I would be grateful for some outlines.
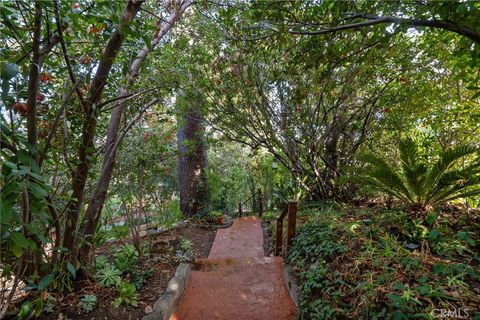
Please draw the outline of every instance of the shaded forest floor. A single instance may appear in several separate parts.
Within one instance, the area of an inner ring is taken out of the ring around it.
[[[169,280],[174,274],[179,263],[175,258],[175,254],[180,248],[180,239],[191,240],[194,259],[207,258],[216,233],[205,228],[187,226],[171,230],[161,234],[149,236],[142,239],[144,243],[150,246],[148,255],[140,256],[137,267],[139,272],[152,272],[139,292],[138,301],[138,307],[127,309],[122,306],[118,308],[113,307],[112,303],[118,295],[114,287],[108,288],[102,287],[93,281],[83,281],[76,284],[75,291],[69,294],[57,296],[57,304],[50,314],[43,317],[42,319],[54,320],[59,319],[77,319],[81,320],[94,319],[109,319],[128,320],[141,319],[156,300],[164,291]],[[85,294],[95,294],[97,298],[97,306],[91,313],[85,313],[79,306],[79,301]],[[104,253],[121,243],[113,242],[100,248],[97,252]]]

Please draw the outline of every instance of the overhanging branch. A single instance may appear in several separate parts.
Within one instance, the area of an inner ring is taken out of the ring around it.
[[[461,25],[455,22],[448,20],[433,20],[413,19],[403,18],[392,16],[377,16],[358,13],[348,15],[350,19],[361,18],[368,20],[329,28],[311,31],[303,30],[289,30],[289,33],[293,34],[310,35],[318,35],[337,32],[347,30],[352,30],[366,27],[381,24],[389,24],[387,23],[402,24],[411,27],[427,27],[441,29],[453,32],[468,38],[476,43],[480,43],[480,33],[470,27]]]

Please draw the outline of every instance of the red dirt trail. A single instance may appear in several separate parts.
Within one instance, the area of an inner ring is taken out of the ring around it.
[[[283,259],[279,257],[264,257],[263,248],[263,233],[260,219],[255,217],[244,217],[234,220],[232,227],[218,230],[208,259],[197,261],[194,266],[185,291],[172,318],[176,320],[207,320],[211,319],[222,320],[248,320],[295,320],[296,308],[287,289],[283,271]]]

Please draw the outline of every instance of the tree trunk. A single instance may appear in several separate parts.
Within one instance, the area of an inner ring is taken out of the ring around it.
[[[94,189],[86,211],[85,218],[86,223],[81,233],[83,242],[79,254],[79,259],[82,260],[88,257],[92,244],[93,236],[100,219],[102,210],[110,183],[113,169],[115,164],[117,148],[114,147],[118,140],[118,135],[120,124],[125,106],[125,100],[120,100],[116,102],[111,115],[107,132],[107,138],[105,148],[106,151],[103,162],[101,175]],[[126,86],[122,88],[119,93],[119,97],[127,96],[129,92],[129,87],[133,84],[139,73],[141,64],[150,52],[159,44],[161,40],[173,26],[193,1],[189,0],[183,3],[181,7],[171,11],[170,15],[166,21],[159,21],[159,28],[153,37],[150,48],[146,46],[140,50],[130,67],[130,74],[127,80]]]
[[[79,161],[75,173],[72,185],[72,199],[66,209],[65,229],[63,241],[63,247],[67,248],[75,256],[74,246],[77,240],[77,235],[78,219],[83,203],[84,190],[88,178],[89,168],[89,158],[93,156],[94,150],[94,139],[97,119],[96,118],[97,113],[94,107],[100,100],[114,61],[119,52],[125,38],[123,29],[128,28],[144,1],[133,2],[128,0],[121,17],[119,25],[110,38],[102,56],[94,78],[92,87],[89,93],[89,98],[85,107],[85,118],[82,133],[82,143],[78,151]]]
[[[199,110],[191,105],[181,117],[178,129],[179,172],[180,209],[185,217],[190,217],[202,211],[207,204],[208,197],[205,170],[207,162],[205,147],[204,134],[205,130],[203,113]]]
[[[335,194],[334,180],[338,175],[338,152],[337,147],[340,134],[340,126],[337,118],[331,125],[327,133],[325,141],[325,154],[324,158],[325,166],[325,174],[324,178],[325,184],[327,188],[327,197],[333,197]]]

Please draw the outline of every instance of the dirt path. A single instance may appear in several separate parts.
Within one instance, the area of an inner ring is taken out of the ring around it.
[[[253,217],[245,217],[234,220],[233,226],[227,229],[221,229],[217,233],[208,259],[200,260],[195,264],[186,289],[173,318],[174,320],[235,319],[257,319],[286,320],[295,319],[296,310],[287,288],[283,272],[283,259],[279,257],[264,257],[263,250],[263,233],[260,219]]]

